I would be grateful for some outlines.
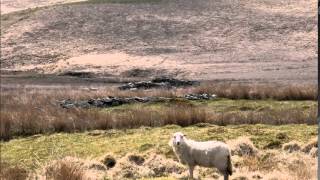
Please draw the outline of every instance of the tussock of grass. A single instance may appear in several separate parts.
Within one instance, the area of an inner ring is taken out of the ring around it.
[[[46,179],[59,180],[84,180],[84,172],[80,165],[73,162],[71,161],[61,160],[56,162],[50,166],[46,167],[45,171],[45,175]]]
[[[231,148],[231,152],[233,155],[244,156],[253,156],[257,155],[258,151],[257,148],[256,148],[248,137],[241,137],[232,141],[229,141],[228,144]]]
[[[63,158],[62,158],[49,162],[38,172],[34,173],[35,178],[33,179],[39,179],[62,180],[88,180],[90,179],[95,180],[99,180],[104,178],[107,167],[103,164],[97,161],[93,160],[88,160],[75,157],[68,156]]]
[[[319,138],[315,137],[311,139],[302,149],[303,152],[308,153],[309,153],[312,148],[318,148],[318,139]]]
[[[292,141],[293,142],[289,142],[283,145],[282,149],[285,151],[286,151],[290,153],[297,151],[300,151],[301,147],[301,146],[298,142]]]

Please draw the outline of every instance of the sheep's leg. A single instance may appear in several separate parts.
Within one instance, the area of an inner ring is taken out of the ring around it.
[[[223,175],[224,173],[224,180],[229,180],[229,176],[228,172],[224,172]]]
[[[189,166],[189,179],[192,180],[193,180],[193,176],[194,166]]]

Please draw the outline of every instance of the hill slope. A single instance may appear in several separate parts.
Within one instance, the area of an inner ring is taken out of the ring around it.
[[[92,0],[88,2],[68,4],[41,8],[10,13],[1,17],[2,44],[1,49],[1,65],[3,69],[32,70],[43,73],[57,73],[65,71],[90,71],[103,74],[114,75],[123,75],[132,69],[150,70],[147,77],[158,74],[169,74],[177,77],[199,79],[226,79],[298,82],[314,82],[317,78],[316,67],[317,63],[316,44],[317,36],[316,1],[299,0],[274,0],[268,1],[246,0],[227,1],[223,0],[164,0],[151,3],[100,3],[104,1]]]

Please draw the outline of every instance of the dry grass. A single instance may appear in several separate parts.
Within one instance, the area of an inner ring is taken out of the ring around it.
[[[231,151],[232,155],[245,156],[253,156],[257,155],[258,151],[257,148],[256,148],[248,137],[241,137],[235,140],[229,141],[228,144],[231,148]]]
[[[78,166],[74,164],[62,161],[60,161],[54,168],[48,169],[47,168],[46,175],[46,179],[59,180],[81,180],[85,179],[83,177],[84,175],[82,170],[81,167]]]
[[[297,142],[294,141],[290,142],[283,144],[282,148],[283,150],[288,152],[291,153],[296,151],[300,151],[301,147],[301,145]]]
[[[274,180],[291,179],[295,180],[306,179],[316,179],[317,175],[317,163],[316,158],[302,153],[285,153],[281,151],[275,150],[270,150],[266,151],[259,151],[260,155],[258,156],[246,156],[242,158],[236,160],[238,164],[237,170],[234,177],[240,176],[244,177],[248,179],[270,179]],[[258,175],[262,178],[257,178]],[[235,160],[235,157],[232,158]]]
[[[28,176],[28,171],[20,167],[16,166],[12,166],[6,163],[7,162],[0,161],[0,179],[3,180],[26,180]]]
[[[315,137],[311,139],[302,149],[303,152],[308,153],[313,149],[311,148],[318,148],[318,139],[319,138]]]
[[[66,157],[61,159],[55,160],[49,163],[39,172],[38,173],[37,177],[41,179],[42,177],[46,179],[55,180],[85,180],[102,179],[107,169],[107,167],[103,164],[97,161],[93,160],[86,160],[68,156]]]
[[[96,109],[82,110],[84,109],[73,109],[69,110],[53,108],[49,108],[45,111],[21,109],[17,112],[2,112],[1,121],[3,125],[1,129],[1,139],[9,139],[13,136],[25,136],[42,133],[65,132],[78,132],[97,129],[120,129],[135,128],[143,126],[157,127],[170,124],[175,124],[184,127],[190,125],[201,123],[209,123],[218,125],[239,124],[281,124],[301,124],[299,123],[315,124],[315,113],[302,113],[295,109],[283,111],[281,110],[269,112],[259,112],[239,113],[233,112],[219,113],[215,114],[201,107],[194,107],[175,104],[168,107],[162,107],[158,110],[154,110],[150,108],[141,109],[134,107],[121,112],[114,111],[106,112]]]
[[[129,106],[125,108],[112,111],[107,111],[99,109],[64,109],[59,107],[57,100],[68,99],[85,99],[109,96],[157,96],[174,97],[196,90],[180,89],[175,90],[133,91],[119,91],[111,88],[96,90],[98,91],[78,90],[71,88],[45,89],[33,87],[33,88],[9,88],[2,89],[1,96],[0,139],[6,140],[16,136],[26,136],[43,133],[64,132],[79,132],[97,129],[110,129],[115,128],[119,129],[126,128],[136,128],[142,126],[148,126],[155,127],[170,124],[176,124],[182,126],[186,126],[199,123],[209,123],[218,125],[239,124],[255,124],[259,123],[270,124],[298,124],[302,123],[311,124],[316,124],[316,114],[317,108],[312,106],[305,109],[295,107],[283,109],[279,108],[271,109],[263,109],[256,111],[245,111],[247,110],[217,112],[213,111],[209,107],[199,106],[187,101],[179,100],[171,101],[156,108],[147,106],[143,107],[139,106]]]
[[[231,178],[234,179],[275,179],[279,180],[286,179],[291,179],[295,180],[302,179],[316,179],[316,168],[317,166],[316,159],[304,154],[289,154],[285,153],[280,151],[260,151],[258,156],[244,156],[242,157],[232,156],[233,163],[240,162],[239,166],[234,167],[234,172]],[[184,166],[176,161],[164,157],[164,156],[152,153],[142,155],[129,153],[123,156],[117,156],[117,164],[112,168],[107,170],[103,169],[96,169],[96,172],[100,172],[104,178],[121,179],[153,179],[157,177],[161,179],[165,179],[164,177],[175,179],[186,179],[188,176],[188,169]],[[209,178],[219,179],[222,176],[216,169],[212,168],[197,167],[195,170],[195,174],[196,178],[204,179]],[[81,169],[87,169],[86,164],[80,164]],[[77,161],[72,163],[75,164],[80,161],[85,162],[85,160],[77,159]],[[84,171],[88,178],[89,171]],[[60,160],[60,162],[68,162],[65,160]],[[54,170],[58,169],[56,165]]]
[[[171,149],[167,144],[171,134],[177,131],[181,131],[187,134],[190,138],[202,141],[208,140],[235,141],[235,144],[253,144],[258,154],[249,157],[244,149],[244,156],[232,155],[232,160],[234,167],[234,174],[232,178],[239,176],[244,176],[250,179],[255,175],[260,174],[265,180],[274,175],[273,172],[280,172],[284,174],[277,179],[286,179],[284,175],[291,179],[315,179],[316,158],[312,153],[307,154],[300,151],[293,153],[289,153],[280,148],[274,149],[264,149],[263,147],[270,142],[277,138],[274,136],[280,132],[287,135],[288,139],[282,143],[297,141],[303,145],[316,135],[317,131],[316,126],[298,125],[284,125],[280,126],[262,125],[251,125],[231,126],[221,127],[207,124],[207,126],[189,126],[184,128],[177,126],[169,126],[154,128],[144,128],[125,130],[114,130],[100,131],[99,136],[95,133],[74,133],[70,134],[64,133],[58,133],[51,135],[40,135],[18,139],[7,142],[2,142],[2,151],[1,158],[13,165],[20,164],[29,171],[40,169],[50,169],[49,167],[60,169],[58,165],[61,159],[66,163],[84,170],[84,177],[99,177],[106,175],[113,179],[138,178],[173,177],[183,178],[187,177],[187,168],[185,168],[178,162]],[[212,177],[222,178],[214,169],[197,168],[196,169],[196,177]],[[301,171],[295,173],[293,165],[301,166]],[[250,137],[251,141],[243,138],[237,139],[242,136]],[[70,156],[74,156],[79,158],[70,158]],[[306,164],[310,168],[304,168]],[[318,150],[314,147],[312,151]]]
[[[234,99],[264,99],[285,100],[317,100],[318,95],[317,86],[312,84],[304,85],[281,85],[273,84],[275,85],[265,84],[249,85],[243,84],[222,83],[218,84],[204,84],[196,88],[192,91],[196,93],[202,93],[215,94],[219,97]]]

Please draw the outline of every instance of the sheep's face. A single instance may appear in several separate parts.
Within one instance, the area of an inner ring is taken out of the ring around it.
[[[184,134],[180,132],[175,132],[177,133],[174,133],[172,141],[172,143],[174,146],[178,146],[182,144],[183,142],[184,144],[185,136]]]

